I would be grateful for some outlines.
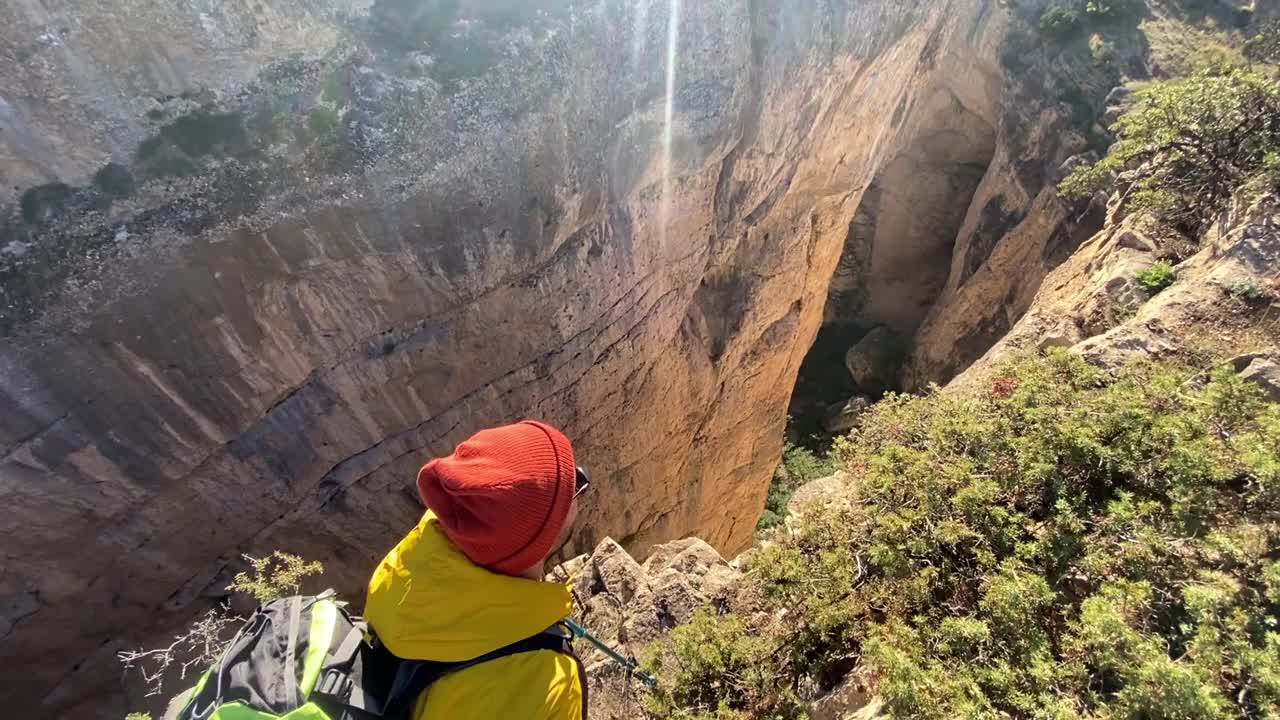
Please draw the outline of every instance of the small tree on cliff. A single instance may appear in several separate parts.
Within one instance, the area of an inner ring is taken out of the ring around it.
[[[1280,85],[1261,73],[1242,68],[1209,68],[1185,79],[1156,83],[1138,92],[1134,107],[1119,118],[1112,128],[1118,139],[1101,162],[1076,168],[1058,187],[1065,197],[1084,198],[1111,187],[1119,171],[1140,167],[1143,176],[1134,186],[1136,204],[1190,230],[1196,230],[1224,206],[1231,196],[1248,181],[1260,179],[1274,185],[1276,169],[1280,168]]]

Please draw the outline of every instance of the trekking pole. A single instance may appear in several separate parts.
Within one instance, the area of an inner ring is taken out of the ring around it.
[[[628,671],[628,673],[635,676],[650,688],[655,688],[658,683],[656,677],[640,670],[639,665],[634,657],[625,657],[591,634],[587,629],[567,617],[564,621],[576,637],[582,638],[590,643]]]

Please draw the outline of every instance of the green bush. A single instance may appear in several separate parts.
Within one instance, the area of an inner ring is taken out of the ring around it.
[[[889,396],[867,413],[863,425],[833,451],[857,490],[851,506],[806,514],[792,533],[756,551],[735,615],[702,614],[657,646],[650,663],[661,679],[653,701],[661,716],[692,718],[801,718],[803,705],[853,672],[873,685],[893,718],[1277,718],[1280,705],[1280,405],[1266,403],[1260,390],[1225,368],[1206,374],[1188,367],[1141,365],[1110,375],[1064,352],[1008,363],[982,395]]]
[[[1182,62],[1188,73],[1221,76],[1228,75],[1238,69],[1242,69],[1248,64],[1241,50],[1225,44],[1211,42],[1203,44],[1187,54]]]
[[[1224,288],[1228,294],[1245,302],[1250,303],[1266,302],[1272,300],[1272,294],[1266,287],[1251,279],[1233,281]]]
[[[312,575],[324,574],[323,565],[317,561],[308,561],[298,556],[276,550],[270,555],[263,558],[256,558],[246,555],[242,557],[251,564],[251,571],[238,573],[231,584],[227,586],[227,590],[248,594],[263,604],[298,593],[303,579]]]
[[[673,692],[666,694],[654,694],[648,699],[649,711],[660,717],[693,720],[745,720],[748,716],[735,707],[743,705],[739,698],[747,698],[746,705],[756,710],[797,707],[793,693],[774,691],[781,678],[776,676],[777,669],[768,657],[771,646],[770,639],[749,634],[743,620],[733,615],[717,617],[706,611],[699,611],[688,623],[673,630],[666,646],[667,652],[654,654],[647,664],[650,669],[668,679]]]
[[[1164,261],[1159,261],[1136,273],[1135,279],[1139,286],[1149,294],[1154,295],[1173,284],[1176,278],[1176,271],[1171,263]]]
[[[1118,75],[1116,68],[1119,55],[1114,43],[1095,35],[1090,41],[1090,50],[1095,66]],[[1092,108],[1090,108],[1090,119],[1092,119]]]
[[[1067,40],[1077,34],[1083,27],[1081,14],[1079,10],[1069,6],[1058,5],[1049,8],[1042,14],[1039,20],[1039,30],[1043,35],[1059,41]]]
[[[1134,200],[1137,207],[1151,210],[1164,219],[1196,231],[1227,204],[1234,192],[1252,182],[1275,186],[1276,168],[1270,161],[1280,150],[1280,85],[1263,74],[1241,68],[1204,70],[1189,78],[1152,84],[1138,92],[1133,108],[1120,117],[1112,128],[1118,139],[1100,162],[1075,168],[1059,185],[1060,193],[1070,198],[1085,198],[1110,187],[1120,170],[1141,166],[1141,178],[1136,182]]]
[[[783,456],[776,469],[770,486],[765,509],[757,524],[757,530],[766,530],[780,525],[788,514],[787,506],[794,492],[803,485],[809,482],[832,474],[835,469],[831,461],[810,449],[787,442],[784,448]]]
[[[1140,17],[1145,11],[1145,3],[1140,0],[1088,0],[1084,4],[1085,15],[1094,22],[1111,22],[1127,18]]]

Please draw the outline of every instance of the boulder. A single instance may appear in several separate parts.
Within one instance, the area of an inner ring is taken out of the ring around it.
[[[673,568],[686,573],[705,573],[706,569],[714,565],[728,565],[717,551],[700,538],[692,537],[666,543],[657,547],[643,565],[646,572],[650,574],[656,574],[666,569]]]
[[[706,574],[701,577],[700,582],[693,585],[702,597],[709,601],[714,601],[725,595],[735,584],[739,578],[739,574],[735,567],[727,563],[723,565],[716,565],[708,568]]]
[[[1053,348],[1069,348],[1081,340],[1079,329],[1072,326],[1060,326],[1042,335],[1036,343],[1037,350],[1041,353]]]
[[[1253,355],[1241,368],[1237,360],[1232,361],[1237,367],[1240,377],[1260,387],[1271,401],[1280,403],[1280,363],[1276,362],[1275,356],[1259,355]]]
[[[848,503],[847,473],[838,472],[832,475],[809,482],[797,489],[789,501],[787,507],[789,519],[793,521],[798,519],[809,509],[816,507],[824,507],[839,503]]]
[[[1130,104],[1133,94],[1132,89],[1124,85],[1120,85],[1113,88],[1108,94],[1105,99],[1105,106],[1110,107],[1126,107]]]
[[[1083,335],[1091,337],[1100,335],[1123,323],[1127,319],[1134,316],[1149,298],[1148,294],[1138,286],[1134,278],[1137,271],[1146,266],[1147,260],[1130,257],[1127,261],[1116,262],[1106,268],[1106,272],[1098,274],[1096,291],[1083,298],[1076,310]]]
[[[589,556],[587,554],[583,554],[558,563],[547,572],[545,578],[548,581],[561,582],[574,582],[582,573],[586,567]]]
[[[703,601],[711,599],[736,578],[737,574],[716,550],[700,538],[687,538],[659,546],[645,563],[644,568],[650,577],[657,577],[669,572],[675,572],[687,579],[687,584]]]
[[[846,433],[856,427],[858,418],[871,404],[870,400],[863,396],[856,396],[845,402],[833,404],[827,407],[823,425],[826,431],[833,434],[841,434]]]
[[[1098,155],[1092,151],[1091,151],[1070,156],[1060,164],[1055,175],[1056,179],[1060,180],[1068,175],[1073,171],[1080,167],[1094,164],[1099,160]]]
[[[625,654],[640,655],[646,647],[675,626],[689,620],[696,611],[722,597],[741,575],[709,545],[699,538],[688,538],[659,545],[643,565],[637,562],[616,541],[605,539],[582,564],[582,574],[588,579],[575,585],[576,618],[592,631],[595,636]],[[585,645],[580,650],[589,674],[607,669],[611,662],[604,654]],[[553,577],[560,581],[560,572]]]
[[[1242,373],[1252,364],[1258,360],[1265,360],[1274,361],[1280,358],[1280,354],[1264,350],[1239,354],[1227,361],[1237,373]]]
[[[882,703],[870,693],[863,679],[851,672],[837,686],[817,700],[809,705],[809,720],[861,720],[878,717],[882,708]]]
[[[875,395],[881,393],[897,384],[897,376],[904,358],[905,343],[900,335],[886,326],[878,326],[867,333],[853,346],[846,352],[845,363],[856,387],[866,395]]]
[[[644,568],[631,557],[623,548],[610,538],[607,538],[596,547],[590,557],[591,581],[590,586],[593,594],[607,593],[623,604],[629,603],[637,596],[648,592],[648,578]]]
[[[696,610],[704,604],[704,600],[691,584],[690,577],[674,569],[668,569],[657,575],[652,581],[654,607],[661,629],[669,629],[690,619]]]
[[[1074,347],[1087,362],[1106,370],[1117,370],[1126,364],[1138,360],[1149,360],[1167,356],[1176,350],[1177,346],[1163,333],[1146,326],[1123,325],[1102,335],[1089,338]]]
[[[1146,252],[1154,253],[1157,248],[1155,242],[1144,234],[1134,229],[1129,229],[1119,233],[1116,243],[1120,247]]]

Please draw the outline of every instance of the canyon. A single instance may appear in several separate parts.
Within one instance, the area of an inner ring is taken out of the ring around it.
[[[22,1],[0,9],[0,334],[0,534],[0,666],[24,668],[23,680],[0,689],[0,705],[28,717],[99,717],[104,697],[120,705],[117,650],[160,642],[224,596],[245,555],[281,549],[324,561],[327,581],[357,599],[370,567],[422,511],[411,481],[418,466],[486,425],[532,416],[563,427],[596,481],[572,545],[583,552],[611,536],[638,559],[663,543],[695,534],[728,558],[749,546],[780,453],[794,393],[842,375],[847,348],[880,327],[902,341],[901,371],[890,383],[912,388],[949,380],[990,349],[1031,305],[1044,277],[1102,224],[1100,214],[1066,206],[1052,189],[1061,165],[1093,142],[1066,97],[1099,107],[1110,86],[1103,72],[1067,67],[1030,42],[1026,12],[993,0],[791,0],[562,3],[242,0],[185,4]],[[826,391],[827,403],[861,391],[853,385]]]

